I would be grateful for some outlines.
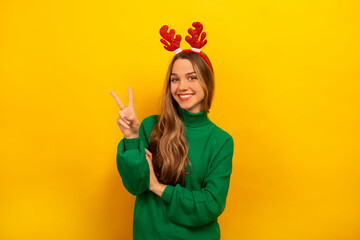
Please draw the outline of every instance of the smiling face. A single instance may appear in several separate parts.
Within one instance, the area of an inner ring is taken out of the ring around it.
[[[200,80],[195,72],[191,62],[187,59],[178,59],[174,62],[170,77],[170,81],[171,91],[172,96],[175,100],[180,106],[182,108],[189,112],[193,113],[197,113],[203,111],[204,91],[200,84]]]

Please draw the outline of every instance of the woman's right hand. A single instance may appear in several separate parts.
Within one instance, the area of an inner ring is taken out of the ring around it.
[[[139,122],[135,114],[134,105],[134,100],[132,90],[129,86],[128,90],[129,96],[129,104],[126,108],[118,96],[113,91],[109,91],[114,98],[121,110],[119,112],[119,117],[117,120],[117,122],[125,138],[137,138],[139,137],[138,132],[139,134]]]

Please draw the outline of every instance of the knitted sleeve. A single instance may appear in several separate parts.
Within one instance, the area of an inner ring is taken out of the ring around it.
[[[224,210],[230,181],[230,175],[232,171],[232,161],[234,145],[232,137],[230,136],[221,144],[217,146],[217,150],[211,160],[204,181],[204,186],[201,190],[191,191],[178,184],[174,186],[167,185],[161,197],[168,205],[168,215],[171,220],[172,221],[180,225],[192,227],[205,225],[216,220]]]
[[[150,172],[148,163],[146,159],[145,148],[148,148],[149,143],[145,133],[145,129],[144,125],[145,119],[144,119],[139,128],[139,138],[127,139],[123,138],[118,145],[117,150],[117,167],[122,180],[124,186],[130,193],[134,195],[138,195],[149,189],[150,179]]]

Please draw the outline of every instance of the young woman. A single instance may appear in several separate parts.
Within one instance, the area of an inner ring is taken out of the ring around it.
[[[217,219],[224,210],[232,169],[232,161],[234,144],[231,136],[211,122],[207,115],[211,106],[214,90],[214,77],[211,63],[204,53],[184,50],[176,54],[169,65],[165,82],[163,101],[160,115],[153,115],[144,119],[140,126],[135,114],[132,91],[129,87],[129,106],[125,107],[115,93],[111,92],[120,108],[119,117],[117,122],[124,136],[118,145],[117,166],[125,188],[136,197],[133,224],[133,239],[204,239],[208,240],[220,239],[220,229]]]

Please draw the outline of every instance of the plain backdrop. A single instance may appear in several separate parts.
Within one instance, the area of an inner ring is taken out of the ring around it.
[[[215,0],[147,1],[21,0],[1,0],[0,8],[0,240],[40,239],[59,239],[132,239],[132,216],[135,197],[125,190],[116,167],[116,147],[123,137],[116,122],[119,109],[109,92],[114,90],[127,106],[128,98],[127,88],[131,86],[134,92],[136,113],[140,121],[148,115],[159,113],[159,103],[166,71],[173,54],[165,50],[160,42],[159,28],[166,23],[183,36],[182,49],[190,48],[184,39],[193,22],[201,21],[207,34],[208,43],[203,49],[215,66],[216,90],[209,118],[233,136],[235,144],[231,182],[226,209],[219,219],[223,239],[260,240],[360,240],[360,162],[360,71],[360,2],[356,0],[269,0],[237,1]]]

